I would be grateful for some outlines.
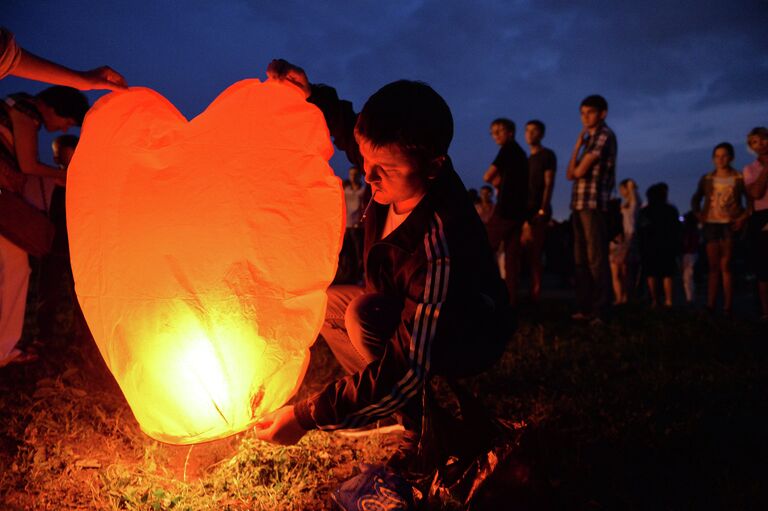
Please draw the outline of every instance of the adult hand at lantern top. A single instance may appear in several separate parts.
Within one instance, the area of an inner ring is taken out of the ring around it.
[[[305,95],[305,99],[309,97],[311,93],[311,87],[307,75],[303,69],[283,59],[274,59],[268,64],[267,71],[268,78],[279,81],[286,81],[295,85],[301,89]]]
[[[296,418],[293,406],[285,406],[275,411],[267,414],[258,422],[254,426],[257,438],[272,443],[283,445],[294,445],[305,435],[307,431],[301,427]]]
[[[119,73],[108,66],[102,66],[91,70],[82,72],[82,77],[85,82],[81,89],[84,90],[98,89],[121,90],[128,88],[125,78]]]

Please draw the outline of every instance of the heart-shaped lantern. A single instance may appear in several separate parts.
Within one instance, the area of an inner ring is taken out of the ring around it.
[[[78,298],[95,341],[143,430],[151,437],[168,443],[187,444],[215,439],[242,431],[265,413],[280,407],[294,394],[306,371],[310,347],[323,323],[327,288],[334,275],[344,227],[344,203],[340,182],[327,163],[333,151],[323,116],[293,85],[247,79],[228,88],[202,114],[188,122],[167,99],[150,89],[136,88],[106,95],[88,112],[68,175],[67,210],[72,265]]]

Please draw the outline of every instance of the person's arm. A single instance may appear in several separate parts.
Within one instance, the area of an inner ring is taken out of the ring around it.
[[[499,187],[501,180],[501,176],[495,164],[491,164],[486,171],[483,176],[483,180],[488,183],[497,188]]]
[[[334,144],[339,150],[345,153],[349,162],[364,171],[364,163],[354,136],[354,129],[357,119],[357,115],[353,110],[351,102],[339,99],[337,92],[334,88],[323,84],[312,84],[303,69],[282,59],[273,59],[267,67],[267,75],[269,79],[291,83],[301,89],[308,101],[318,107],[323,114]]]
[[[605,141],[604,138],[599,142],[599,147],[595,147],[595,150],[585,154],[579,160],[579,155],[583,147],[587,142],[587,129],[583,129],[580,133],[571,155],[565,176],[569,180],[575,180],[583,177],[593,166],[599,158],[599,153]]]
[[[20,60],[10,74],[19,77],[54,84],[68,86],[82,90],[104,89],[115,90],[121,90],[127,87],[126,82],[122,75],[107,66],[101,67],[87,71],[73,70],[53,62],[22,49]]]
[[[768,165],[763,165],[762,169],[758,173],[756,179],[750,183],[745,185],[747,194],[751,199],[756,200],[761,198],[766,195],[766,190],[768,190]]]
[[[544,175],[544,190],[542,199],[542,203],[539,210],[539,215],[545,215],[549,213],[551,209],[551,200],[553,192],[555,180],[555,170],[545,170]]]
[[[706,176],[702,176],[699,181],[695,192],[692,197],[691,202],[691,210],[696,216],[699,222],[703,222],[701,207],[701,201],[705,194],[704,189]]]
[[[14,37],[12,33],[4,27],[0,27],[0,79],[12,73],[17,66],[21,58],[21,48],[17,45]]]
[[[63,185],[65,177],[64,171],[52,166],[41,163],[38,159],[38,128],[36,122],[31,118],[15,108],[10,108],[9,113],[13,125],[14,143],[15,150],[20,170],[25,174],[46,177],[55,178]]]
[[[736,198],[737,202],[741,207],[742,195],[746,203],[740,215],[734,219],[732,226],[733,230],[737,231],[741,230],[753,211],[753,200],[748,192],[742,176],[738,176],[737,181]]]
[[[382,357],[372,362],[360,372],[345,377],[329,385],[322,391],[306,400],[296,403],[294,410],[299,424],[305,429],[319,429],[331,430],[359,427],[392,414],[421,392],[430,367],[432,348],[437,340],[455,331],[460,320],[458,309],[451,310],[447,295],[452,274],[449,270],[451,248],[450,236],[446,236],[442,222],[432,222],[424,238],[442,240],[440,244],[426,244],[428,254],[423,266],[411,276],[403,291],[408,296],[419,297],[411,329],[402,321],[392,338],[386,345]],[[437,277],[431,279],[434,272]]]

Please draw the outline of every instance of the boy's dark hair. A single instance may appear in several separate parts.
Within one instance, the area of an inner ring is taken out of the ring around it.
[[[481,185],[481,190],[487,189],[488,190],[492,192],[493,192],[493,188],[489,185],[483,185],[482,187]]]
[[[537,119],[532,119],[534,120],[530,120],[525,124],[528,125],[532,125],[537,127],[541,133],[542,137],[545,135],[546,129],[545,124],[541,121]]]
[[[491,121],[491,126],[497,125],[501,125],[505,127],[509,131],[514,134],[516,130],[516,126],[514,122],[507,118],[498,118]]]
[[[735,151],[733,145],[727,142],[721,142],[715,146],[712,152],[712,156],[714,157],[715,153],[717,150],[722,148],[726,150],[732,160],[735,156]]]
[[[759,127],[755,127],[748,133],[747,138],[754,136],[758,136],[762,138],[768,138],[768,128],[761,126],[757,126]]]
[[[665,182],[662,182],[651,185],[646,192],[646,196],[648,200],[648,205],[657,204],[662,204],[667,202],[668,194],[668,186]]]
[[[67,147],[75,149],[79,141],[79,137],[71,134],[65,134],[59,136],[55,138],[53,142],[61,148]]]
[[[52,86],[38,93],[36,97],[53,109],[55,113],[61,117],[73,119],[77,126],[81,126],[86,113],[89,108],[89,102],[85,95],[81,92],[71,87],[61,86]]]
[[[437,157],[446,155],[454,132],[453,118],[450,109],[444,99],[426,83],[406,80],[400,80],[384,86],[368,99],[359,115],[355,128],[355,134],[365,138],[376,148],[394,144],[420,164],[424,164]]]
[[[599,111],[608,111],[608,104],[605,98],[599,95],[591,95],[582,100],[580,107],[591,107],[596,109]]]

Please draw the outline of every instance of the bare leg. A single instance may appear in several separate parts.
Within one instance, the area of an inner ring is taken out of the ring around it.
[[[720,250],[718,241],[707,242],[706,249],[708,264],[708,277],[707,300],[707,308],[714,309],[717,297],[717,293],[719,284],[720,270]]]
[[[657,286],[656,277],[647,277],[647,283],[651,300],[651,306],[655,308],[658,304]]]
[[[671,277],[663,277],[663,286],[665,298],[665,306],[670,307],[672,306],[672,300],[673,282]]]
[[[543,219],[534,219],[530,225],[531,231],[531,242],[529,246],[529,257],[531,272],[531,288],[530,295],[532,303],[537,303],[540,299],[542,276],[543,272],[542,257],[547,225]]]
[[[520,238],[520,230],[518,225],[507,239],[504,246],[505,256],[506,284],[508,288],[510,305],[514,308],[517,304],[517,289],[519,282],[520,264],[522,248]]]
[[[618,273],[622,288],[621,291],[621,296],[620,303],[624,304],[628,302],[628,297],[629,293],[630,285],[628,274],[628,264],[626,259],[618,265]]]
[[[610,265],[612,280],[614,296],[614,304],[618,304],[622,303],[622,283],[619,268],[619,264],[611,262]]]
[[[694,267],[696,259],[696,254],[684,254],[683,259],[683,267],[682,276],[686,300],[689,305],[695,301],[695,297]]]
[[[722,240],[720,243],[721,250],[720,265],[720,269],[722,273],[724,300],[724,309],[727,313],[732,311],[733,288],[732,283],[732,276],[730,267],[730,263],[732,255],[732,240]]]

